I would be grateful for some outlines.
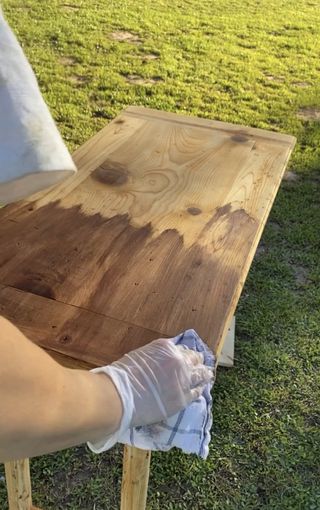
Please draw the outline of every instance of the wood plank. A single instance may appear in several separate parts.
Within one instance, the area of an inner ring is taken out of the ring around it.
[[[292,136],[201,119],[189,118],[136,107],[128,109],[76,152],[75,159],[79,167],[79,176],[28,202],[23,202],[0,216],[0,283],[77,308],[80,317],[85,311],[117,321],[117,329],[120,322],[129,323],[142,331],[158,332],[158,336],[173,336],[188,328],[194,328],[215,351],[219,352],[235,308],[294,143]],[[98,358],[97,343],[87,348],[78,328],[77,339],[68,346],[68,357],[91,363]],[[132,345],[129,334],[123,333],[119,341],[129,349]],[[42,344],[53,351],[49,335]],[[66,352],[60,345],[56,350],[64,356]],[[79,322],[86,333],[86,321]],[[150,336],[142,336],[142,341],[150,341]],[[92,359],[85,358],[93,348]]]
[[[248,126],[202,118],[188,115],[175,114],[171,112],[161,111],[153,109],[134,106],[129,106],[125,111],[125,115],[132,115],[141,118],[153,118],[165,120],[171,123],[181,123],[193,126],[197,126],[209,129],[215,129],[221,132],[222,131],[231,132],[240,136],[248,136],[261,137],[265,139],[271,139],[276,141],[279,143],[288,143],[294,145],[296,142],[296,138],[290,135],[258,128],[253,128]]]
[[[24,459],[22,460],[12,461],[5,463],[5,470],[8,498],[9,510],[37,510],[32,506],[31,485],[30,474],[29,459]]]
[[[150,468],[151,451],[147,450],[142,450],[134,447],[124,446],[124,451],[123,472],[121,492],[121,510],[145,510],[146,506],[148,484]]]
[[[227,334],[225,338],[220,345],[222,345],[220,355],[218,358],[218,365],[224,367],[229,367],[227,368],[233,367],[234,363],[234,357],[235,335],[235,316],[233,316],[231,323],[228,328]]]
[[[0,286],[0,314],[12,322],[28,337],[34,342],[47,350],[51,356],[64,365],[73,368],[91,368],[111,363],[123,355],[128,351],[139,347],[161,336],[158,332],[152,331],[110,318],[50,299],[9,287]]]

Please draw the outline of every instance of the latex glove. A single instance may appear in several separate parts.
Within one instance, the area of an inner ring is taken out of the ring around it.
[[[103,372],[111,378],[117,389],[123,403],[123,413],[120,428],[115,434],[94,445],[88,443],[89,447],[94,451],[106,450],[115,444],[125,431],[132,427],[153,424],[167,419],[189,405],[192,401],[197,399],[202,393],[206,384],[213,379],[213,370],[203,364],[203,355],[183,346],[176,346],[171,339],[158,339],[145,346],[126,354],[122,358],[108,366],[97,368],[91,371],[96,373]]]

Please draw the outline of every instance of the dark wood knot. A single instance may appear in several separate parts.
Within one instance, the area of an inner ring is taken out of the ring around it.
[[[202,210],[200,208],[194,207],[189,207],[187,210],[188,213],[192,215],[198,215],[202,213]]]
[[[93,178],[101,183],[106,184],[112,186],[120,186],[124,184],[128,181],[129,173],[125,166],[119,163],[107,160],[95,170],[92,174]]]

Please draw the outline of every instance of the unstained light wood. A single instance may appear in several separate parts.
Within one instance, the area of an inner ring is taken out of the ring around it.
[[[5,471],[7,488],[8,498],[9,510],[37,510],[32,505],[32,497],[29,464],[29,459],[19,460],[5,463]]]
[[[222,344],[222,348],[220,354],[218,358],[218,364],[219,366],[231,368],[234,364],[234,358],[235,336],[235,316],[234,316],[228,329],[226,337]]]
[[[142,450],[134,447],[124,446],[123,474],[121,492],[121,510],[145,510],[150,467],[151,452],[147,450]]]

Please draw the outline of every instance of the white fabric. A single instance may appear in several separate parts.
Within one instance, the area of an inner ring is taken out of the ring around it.
[[[65,146],[39,90],[35,76],[17,40],[4,18],[0,7],[0,204],[4,204],[18,200],[30,195],[48,186],[55,184],[76,172],[76,168],[68,151]]]

